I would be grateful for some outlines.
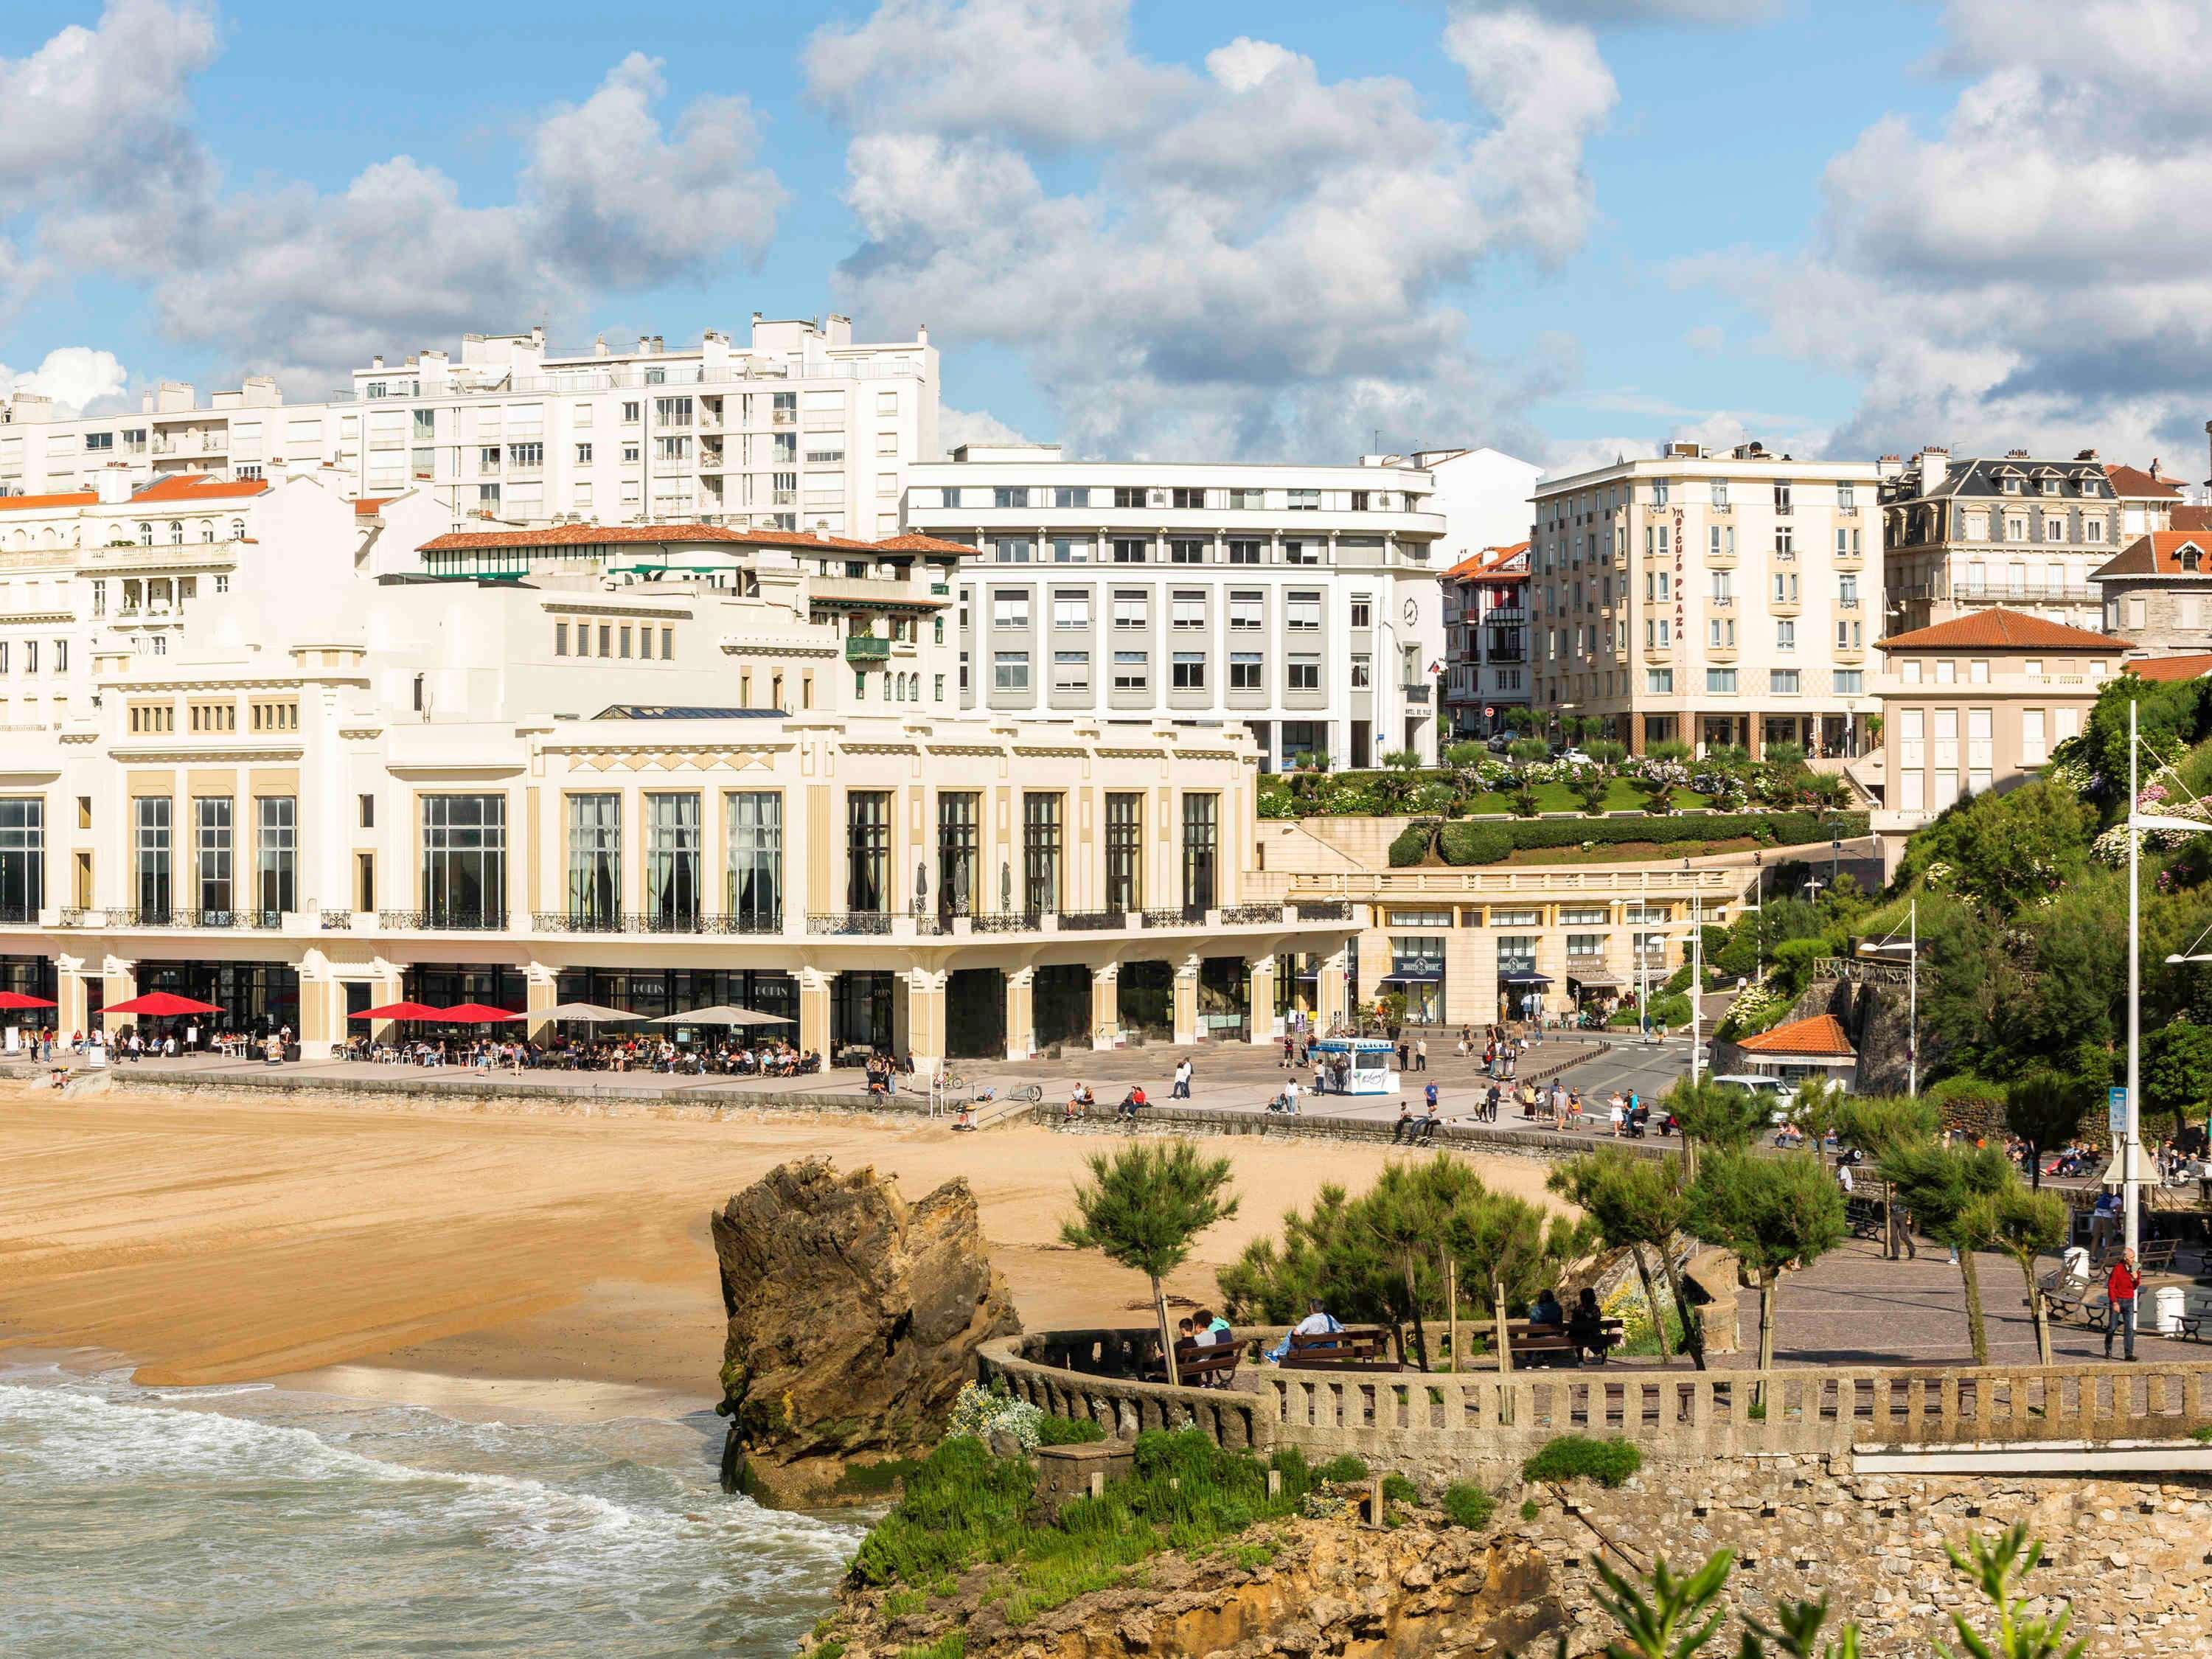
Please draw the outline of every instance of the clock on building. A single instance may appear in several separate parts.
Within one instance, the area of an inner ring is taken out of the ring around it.
[[[1416,624],[1418,618],[1418,602],[1413,599],[1409,597],[1406,602],[1404,612],[1406,623],[1409,627]]]

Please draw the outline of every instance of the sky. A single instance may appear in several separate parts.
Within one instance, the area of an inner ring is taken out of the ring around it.
[[[652,331],[674,345],[750,317],[849,313],[861,338],[907,339],[924,323],[943,356],[945,441],[1013,434],[1103,458],[1340,460],[1362,452],[1490,443],[1559,471],[1684,438],[1834,457],[2016,447],[2196,466],[2212,409],[2212,222],[2194,210],[2212,185],[2212,104],[2200,95],[2212,0],[850,0],[850,3],[617,8],[569,0],[321,8],[259,0],[11,0],[0,28],[0,395],[16,386],[99,410],[163,378],[209,388],[272,373],[295,402],[327,394],[357,363],[544,322],[556,346]]]

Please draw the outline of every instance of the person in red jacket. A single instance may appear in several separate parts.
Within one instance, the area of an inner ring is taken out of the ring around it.
[[[2124,1359],[2129,1362],[2135,1362],[2136,1321],[2137,1297],[2141,1284],[2135,1249],[2128,1248],[2111,1269],[2106,1285],[2109,1314],[2105,1341],[2105,1357],[2112,1358],[2114,1337],[2124,1324]]]

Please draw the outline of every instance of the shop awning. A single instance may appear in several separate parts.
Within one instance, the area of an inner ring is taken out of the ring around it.
[[[1548,986],[1553,982],[1550,976],[1537,973],[1510,973],[1499,975],[1499,984],[1510,986]]]
[[[1586,990],[1616,990],[1626,988],[1626,982],[1622,977],[1605,970],[1594,970],[1588,972],[1573,972],[1567,975],[1570,981]]]
[[[1441,971],[1417,971],[1413,972],[1395,972],[1382,976],[1379,984],[1436,984],[1443,982],[1443,975]]]

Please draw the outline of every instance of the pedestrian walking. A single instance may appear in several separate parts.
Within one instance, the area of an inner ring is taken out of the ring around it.
[[[2131,1247],[2125,1249],[2109,1273],[2107,1280],[2108,1316],[2104,1345],[2105,1358],[2112,1358],[2115,1335],[2124,1330],[2124,1361],[2136,1362],[2136,1305],[2141,1280],[2136,1266],[2136,1251]]]
[[[1426,1072],[1428,1061],[1425,1037],[1417,1040],[1415,1046],[1415,1071],[1419,1072]]]

